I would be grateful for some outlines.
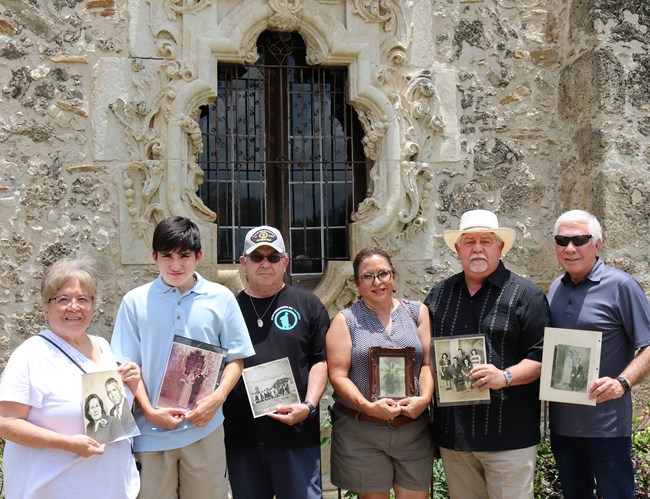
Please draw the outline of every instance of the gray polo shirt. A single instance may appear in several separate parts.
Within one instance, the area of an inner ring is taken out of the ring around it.
[[[548,296],[551,312],[551,327],[602,331],[602,344],[599,377],[618,377],[634,356],[636,349],[650,345],[650,306],[641,285],[630,275],[620,270],[605,265],[600,258],[583,281],[575,285],[568,274],[558,277],[551,285]],[[550,429],[560,435],[580,437],[625,437],[631,435],[632,404],[631,394],[627,393],[621,398],[590,406],[550,402]]]

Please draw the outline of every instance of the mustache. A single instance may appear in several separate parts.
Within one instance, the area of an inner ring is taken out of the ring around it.
[[[481,254],[474,254],[470,256],[470,261],[479,260],[483,260],[487,261],[487,257],[485,255]]]

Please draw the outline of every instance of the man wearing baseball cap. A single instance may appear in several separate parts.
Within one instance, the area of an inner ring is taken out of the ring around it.
[[[486,362],[471,366],[470,378],[474,390],[490,392],[490,403],[434,407],[434,439],[439,444],[451,498],[467,499],[480,498],[502,499],[532,497],[537,445],[540,439],[540,419],[539,384],[544,330],[549,321],[549,308],[544,294],[531,283],[506,268],[501,259],[513,246],[515,239],[514,229],[500,227],[496,214],[486,210],[473,210],[462,214],[459,230],[444,230],[444,239],[448,247],[458,255],[463,271],[434,285],[425,301],[430,311],[434,337],[449,337],[471,335],[485,338]]]
[[[322,497],[320,461],[320,429],[318,405],[327,383],[327,369],[325,353],[325,334],[329,326],[329,315],[319,299],[308,291],[284,284],[284,274],[289,262],[282,234],[275,227],[261,226],[252,229],[247,233],[240,262],[247,277],[247,287],[236,297],[247,325],[256,354],[244,361],[244,369],[287,357],[289,359],[300,402],[291,404],[278,403],[271,414],[254,419],[242,379],[234,388],[224,405],[226,453],[233,499],[314,499]],[[283,388],[265,393],[266,401],[278,397]]]

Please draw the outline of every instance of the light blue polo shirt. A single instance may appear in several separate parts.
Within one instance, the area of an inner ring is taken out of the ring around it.
[[[153,405],[160,390],[174,335],[202,341],[228,349],[226,361],[241,359],[255,355],[243,316],[232,292],[222,285],[205,280],[195,272],[196,282],[193,288],[181,295],[178,288],[166,285],[161,276],[152,282],[132,290],[125,295],[118,311],[111,343],[111,347],[118,361],[130,359],[141,366],[143,379]],[[217,429],[224,421],[221,407],[207,426],[199,428],[186,421],[173,430],[157,428],[147,420],[136,405],[135,418],[142,435],[134,439],[134,451],[158,451],[174,449],[189,445],[204,438]]]
[[[585,279],[575,285],[568,274],[559,277],[551,284],[548,295],[551,312],[551,326],[561,328],[602,331],[602,344],[599,377],[617,378],[634,357],[635,349],[650,345],[650,306],[642,287],[632,276],[623,271],[605,265],[600,258]],[[590,406],[551,402],[550,407],[550,429],[563,436],[584,437],[625,437],[631,435],[632,404],[631,394],[627,393],[621,398]]]

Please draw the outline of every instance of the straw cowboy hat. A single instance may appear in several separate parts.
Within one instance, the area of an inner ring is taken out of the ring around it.
[[[502,252],[502,256],[506,254],[512,247],[514,243],[516,235],[514,230],[509,228],[500,228],[498,222],[497,216],[492,212],[487,210],[472,210],[464,213],[461,218],[460,223],[459,230],[445,230],[443,234],[444,239],[447,245],[452,251],[456,252],[455,244],[460,236],[465,233],[484,232],[492,232],[504,241],[504,246]]]

